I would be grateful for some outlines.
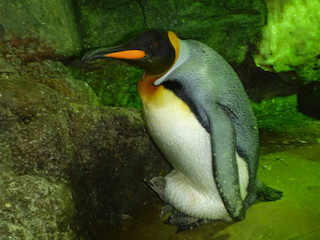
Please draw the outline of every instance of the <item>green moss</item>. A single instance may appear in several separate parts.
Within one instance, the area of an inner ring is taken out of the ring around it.
[[[11,169],[4,165],[0,164],[0,182],[1,186],[0,193],[0,239],[77,239],[71,228],[73,222],[72,218],[74,214],[75,210],[71,193],[69,187],[63,182],[53,180],[49,180],[42,177],[29,175],[15,175]]]
[[[87,83],[93,90],[98,97],[100,104],[108,106],[130,107],[139,108],[140,106],[140,99],[139,99],[136,87],[137,81],[142,74],[142,70],[136,67],[124,64],[117,61],[101,61],[95,68],[95,70],[84,73],[79,73],[77,74],[79,78]]]
[[[272,131],[283,132],[289,131],[298,127],[308,126],[316,121],[311,118],[301,113],[297,109],[297,98],[295,94],[291,96],[282,98],[280,97],[269,100],[263,101],[260,103],[252,103],[253,109],[255,113],[258,123],[260,129]]]
[[[80,5],[81,25],[81,29],[83,33],[84,48],[102,47],[114,45],[116,43],[122,42],[132,36],[125,36],[129,33],[132,33],[143,29],[144,21],[142,11],[138,2],[134,1],[117,5],[115,2],[109,1],[105,3],[100,2],[95,4],[89,2]]]
[[[11,39],[24,38],[39,39],[50,47],[55,49],[57,54],[61,54],[65,56],[69,56],[80,51],[82,42],[81,41],[76,19],[74,15],[74,11],[71,0],[64,1],[64,0],[43,1],[31,0],[27,1],[13,0],[0,0],[0,20],[3,31],[6,38]]]
[[[263,31],[263,38],[259,45],[259,53],[255,55],[255,61],[257,65],[266,70],[272,69],[276,72],[290,71],[295,70],[298,76],[305,83],[320,79],[320,61],[319,57],[320,53],[320,20],[319,16],[320,8],[320,2],[316,0],[275,1],[267,0],[268,12],[268,22]]]

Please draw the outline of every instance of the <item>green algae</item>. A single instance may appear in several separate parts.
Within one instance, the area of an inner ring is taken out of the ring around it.
[[[291,130],[297,129],[301,127],[309,126],[315,124],[320,124],[316,120],[303,114],[297,110],[297,95],[292,95],[288,97],[279,97],[269,100],[262,101],[261,103],[251,103],[260,129],[272,131],[283,132]]]
[[[71,227],[73,223],[71,219],[75,212],[75,209],[70,190],[65,182],[31,175],[17,175],[7,166],[1,164],[0,167],[0,220],[0,239],[23,239],[27,240],[38,239],[64,239],[69,240],[77,238]]]
[[[65,56],[69,56],[74,54],[80,52],[82,43],[80,36],[79,30],[74,13],[72,1],[57,0],[51,1],[43,1],[31,0],[27,1],[11,0],[2,0],[0,3],[0,23],[4,32],[3,38],[10,40],[13,38],[28,38],[37,39],[52,48],[56,54],[61,54]]]
[[[93,71],[85,72],[81,72],[75,71],[75,73],[79,79],[83,81],[89,85],[97,96],[98,100],[101,105],[109,106],[130,107],[136,108],[140,108],[140,100],[138,96],[136,87],[138,79],[142,76],[142,70],[136,67],[127,65],[116,61],[100,61],[97,66]]]
[[[262,39],[258,47],[258,53],[254,56],[256,64],[265,70],[272,70],[276,72],[280,72],[295,71],[299,80],[307,83],[312,81],[319,80],[320,72],[320,27],[319,29],[320,21],[319,13],[320,11],[320,2],[316,0],[275,1],[268,0],[267,3],[269,13],[267,24],[263,30]]]

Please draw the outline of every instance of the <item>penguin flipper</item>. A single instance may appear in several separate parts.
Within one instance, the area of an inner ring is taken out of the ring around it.
[[[209,122],[209,127],[211,136],[212,152],[212,165],[214,177],[219,193],[226,208],[231,218],[237,221],[244,219],[245,215],[245,210],[241,196],[240,191],[238,169],[236,159],[236,133],[233,121],[231,120],[235,117],[229,108],[219,103],[215,103],[213,107],[210,111],[206,111]]]

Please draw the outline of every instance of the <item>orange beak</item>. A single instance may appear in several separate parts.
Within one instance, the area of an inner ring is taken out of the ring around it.
[[[146,56],[145,52],[141,50],[124,50],[126,51],[121,51],[109,53],[104,55],[104,57],[108,57],[122,59],[140,59]]]
[[[141,50],[128,49],[127,47],[122,45],[120,46],[115,47],[100,49],[94,50],[87,53],[82,59],[82,61],[91,61],[107,57],[110,58],[125,59],[132,60],[136,60],[144,58],[146,55],[145,51]]]

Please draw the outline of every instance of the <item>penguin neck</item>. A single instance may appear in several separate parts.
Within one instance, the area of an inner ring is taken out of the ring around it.
[[[163,74],[157,75],[151,75],[146,72],[145,71],[143,75],[138,81],[137,89],[141,100],[142,102],[145,101],[159,102],[163,96],[164,87],[161,85],[169,75],[173,72],[186,61],[189,57],[189,51],[185,40],[183,40],[179,39],[179,43],[180,47],[178,55],[178,57],[172,66],[168,71]]]
[[[186,41],[184,40],[179,39],[179,53],[178,57],[170,69],[163,75],[158,78],[153,84],[153,85],[158,86],[164,82],[166,78],[180,66],[185,62],[186,62],[190,55],[189,54],[189,50]]]
[[[144,73],[140,78],[138,81],[137,88],[139,96],[142,102],[147,101],[151,101],[153,102],[160,97],[163,90],[163,86],[154,86],[153,83],[163,75],[152,75],[145,72]]]

